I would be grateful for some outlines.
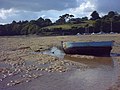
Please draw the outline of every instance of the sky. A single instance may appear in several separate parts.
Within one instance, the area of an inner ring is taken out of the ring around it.
[[[83,17],[85,16],[90,17],[90,15],[95,9],[101,16],[105,14],[106,14],[110,11],[117,11],[119,14],[120,10],[120,4],[119,6],[120,0],[0,0],[0,24],[2,24],[11,23],[13,20],[18,21],[26,20],[30,21],[31,20],[35,20],[39,18],[40,17],[44,18],[48,18],[52,20],[54,23],[58,18],[59,20],[59,16],[60,16],[67,13],[70,14],[74,15],[76,17]]]

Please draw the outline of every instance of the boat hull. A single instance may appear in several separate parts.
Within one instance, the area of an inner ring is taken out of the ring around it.
[[[97,42],[97,45],[94,45],[94,44],[90,42],[90,46],[88,42],[87,41],[87,45],[84,43],[80,44],[82,43],[79,44],[78,42],[76,46],[72,41],[72,43],[68,42],[70,43],[65,42],[65,44],[63,41],[63,49],[66,54],[73,54],[86,55],[101,56],[110,56],[110,53],[112,49],[112,41],[111,43],[109,42],[108,46],[107,43],[108,42],[104,42],[105,43],[106,43],[104,46],[103,42],[101,42]]]

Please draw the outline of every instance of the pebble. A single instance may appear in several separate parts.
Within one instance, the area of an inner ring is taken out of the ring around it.
[[[68,65],[70,65],[70,63],[65,61],[60,61],[57,59],[50,57],[50,59],[49,57],[47,61],[47,58],[45,61],[44,58],[40,61],[34,62],[31,64],[30,65],[26,64],[24,60],[20,60],[23,58],[19,58],[19,60],[17,59],[18,60],[13,59],[13,61],[11,57],[11,59],[6,61],[12,68],[11,68],[8,70],[7,70],[7,75],[5,74],[3,74],[3,78],[5,78],[8,76],[6,75],[11,76],[18,75],[19,73],[19,75],[18,79],[21,78],[20,80],[11,80],[8,84],[7,82],[7,86],[13,86],[19,84],[21,84],[23,82],[29,82],[33,80],[42,76],[44,75],[42,74],[35,74],[36,72],[40,70],[40,71],[53,72],[58,72],[60,73],[65,72],[69,69],[65,67]],[[43,66],[44,67],[39,67],[39,64],[42,64]],[[6,73],[6,72],[4,69],[3,71],[5,71],[4,73]],[[1,82],[3,79],[0,79]],[[47,66],[45,65],[48,64]],[[34,72],[35,70],[35,73]]]
[[[7,74],[10,76],[11,76],[14,74],[12,73]]]
[[[1,83],[3,80],[4,79],[0,79]]]
[[[11,80],[10,82],[12,83],[15,82]]]
[[[12,83],[7,83],[7,86],[12,86]]]
[[[24,81],[26,82],[30,82],[32,80],[28,79],[26,80]]]
[[[4,74],[3,73],[3,78],[6,78],[8,76]]]
[[[36,71],[39,71],[40,69],[41,68],[36,68]]]

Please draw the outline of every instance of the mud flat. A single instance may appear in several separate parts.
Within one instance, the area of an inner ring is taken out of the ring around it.
[[[120,67],[120,34],[107,34],[105,35],[92,35],[70,36],[55,36],[43,37],[33,36],[35,37],[29,36],[24,36],[0,37],[0,90],[53,90],[104,90],[118,90],[120,87],[120,71],[119,73]],[[59,58],[59,57],[41,53],[42,52],[48,50],[49,50],[53,47],[58,47],[56,48],[61,49],[61,41],[103,41],[105,40],[114,40],[116,45],[114,46],[113,47],[111,54],[112,57],[102,58],[103,57],[98,58],[91,56],[79,56],[81,55],[67,56],[66,55],[62,58]]]

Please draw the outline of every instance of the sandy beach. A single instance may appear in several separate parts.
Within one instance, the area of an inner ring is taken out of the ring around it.
[[[119,73],[120,67],[120,34],[104,34],[100,35],[91,35],[69,36],[49,36],[45,37],[33,36],[9,36],[0,37],[0,90],[74,90],[119,90],[120,88],[120,71]],[[106,62],[100,58],[99,58],[98,62],[94,60],[92,60],[96,58],[93,56],[82,56],[78,55],[71,56],[82,60],[80,61],[69,60],[66,58],[59,58],[55,56],[39,53],[46,50],[50,50],[52,47],[56,47],[60,49],[61,49],[61,41],[76,41],[74,42],[81,41],[81,42],[88,41],[107,41],[109,40],[113,40],[115,44],[112,49],[111,53],[115,54],[115,56],[113,55],[112,57],[108,58],[108,62]],[[83,61],[82,57],[86,59]]]

